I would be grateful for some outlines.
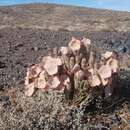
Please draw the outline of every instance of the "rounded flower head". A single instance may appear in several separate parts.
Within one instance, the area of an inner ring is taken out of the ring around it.
[[[56,89],[60,84],[60,81],[58,77],[56,76],[54,76],[51,81],[50,86],[52,89]]]
[[[113,52],[108,51],[104,54],[103,53],[103,57],[106,59],[109,59],[113,54]]]
[[[91,45],[91,40],[86,38],[83,38],[82,41],[84,46],[87,47],[90,45]]]
[[[102,83],[101,82],[98,76],[99,75],[93,74],[95,75],[91,75],[90,80],[89,78],[90,86],[94,87],[97,86],[98,86]]]
[[[39,64],[34,65],[30,66],[27,70],[27,74],[25,80],[25,90],[26,88],[25,94],[28,96],[32,96],[32,95],[37,88],[41,90],[46,91],[52,90],[56,92],[65,93],[65,97],[69,93],[73,96],[72,92],[76,91],[75,95],[76,93],[78,96],[78,87],[83,80],[83,82],[85,81],[86,88],[85,92],[93,92],[93,90],[98,91],[95,87],[102,87],[102,89],[106,88],[108,86],[112,87],[112,83],[113,73],[116,73],[118,68],[118,62],[116,57],[114,57],[114,52],[107,51],[107,52],[102,55],[99,56],[97,52],[99,50],[92,51],[91,44],[91,40],[84,37],[81,41],[75,38],[73,36],[67,47],[63,46],[59,51],[57,47],[51,50],[48,56],[43,57],[42,62]],[[72,90],[75,89],[74,91]]]
[[[85,75],[84,71],[80,69],[81,70],[78,70],[75,74],[76,78],[80,80],[84,80],[85,76]]]
[[[112,59],[110,62],[110,66],[112,70],[112,73],[116,73],[118,68],[118,61],[116,59]]]
[[[62,65],[62,62],[60,58],[53,58],[49,56],[44,58],[46,58],[44,61],[44,68],[49,75],[53,75],[57,73],[58,71],[58,66]]]
[[[44,70],[40,73],[37,83],[37,88],[44,88],[42,89],[46,88],[47,84],[45,77],[45,71]]]
[[[69,48],[67,47],[61,47],[60,51],[63,55],[67,55],[69,52]]]
[[[27,69],[27,77],[32,78],[33,77],[37,77],[42,70],[42,68],[40,64],[35,64],[37,65],[32,65],[31,67]]]
[[[30,84],[26,86],[25,95],[30,97],[31,96],[33,95],[35,88],[35,83],[37,82],[34,82],[30,83]]]
[[[111,73],[112,75],[111,71],[111,67],[108,65],[103,65],[99,68],[98,72],[101,77],[102,78],[106,79],[111,77]]]
[[[72,37],[72,40],[70,41],[68,47],[69,45],[69,47],[72,51],[76,51],[80,50],[81,46],[81,41],[76,39],[77,38]]]

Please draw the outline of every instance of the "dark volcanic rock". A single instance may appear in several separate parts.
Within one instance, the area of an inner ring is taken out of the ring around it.
[[[61,46],[65,45],[68,43],[72,36],[81,37],[85,36],[86,37],[91,39],[93,44],[98,48],[102,50],[104,49],[109,50],[113,50],[118,51],[120,55],[121,54],[129,52],[129,43],[130,41],[128,39],[124,44],[125,38],[130,39],[130,33],[125,33],[105,32],[74,32],[66,31],[62,30],[58,31],[31,29],[18,29],[20,28],[12,29],[10,28],[0,29],[0,34],[2,34],[2,36],[0,39],[0,84],[1,88],[8,85],[14,85],[15,83],[20,81],[24,79],[26,72],[27,67],[32,64],[37,63],[40,61],[41,57],[46,55],[47,53],[47,48],[48,46],[52,48],[56,46],[60,47]]]

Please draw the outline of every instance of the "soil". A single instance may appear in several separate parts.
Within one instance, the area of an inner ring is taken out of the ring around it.
[[[66,112],[64,122],[68,118],[67,111],[75,110],[73,109],[69,110],[66,108],[63,109],[63,104],[61,104],[59,97],[52,96],[47,98],[43,93],[36,93],[35,97],[28,98],[24,96],[24,78],[26,74],[27,67],[32,64],[38,63],[41,59],[41,58],[47,54],[47,49],[48,47],[52,48],[56,46],[59,47],[66,45],[72,36],[79,37],[86,37],[91,39],[94,45],[99,51],[112,50],[118,52],[118,54],[122,71],[121,72],[122,80],[121,84],[124,88],[122,89],[124,95],[130,95],[129,91],[130,89],[129,83],[130,55],[130,17],[130,13],[126,12],[120,12],[105,10],[88,9],[79,7],[73,7],[53,5],[29,4],[31,5],[23,5],[4,7],[0,7],[0,72],[0,130],[6,130],[10,129],[13,130],[32,129],[37,130],[48,129],[72,129],[71,126],[65,128],[58,126],[55,128],[48,128],[51,126],[51,122],[56,123],[54,119],[55,116],[61,114],[58,114],[59,108],[61,113]],[[114,115],[110,113],[106,116]],[[58,119],[62,117],[57,117]],[[67,124],[69,125],[69,120]],[[125,80],[123,79],[125,76]],[[117,106],[115,110],[116,112]]]

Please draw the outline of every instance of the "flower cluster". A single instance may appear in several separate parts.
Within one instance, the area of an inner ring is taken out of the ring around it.
[[[118,62],[116,58],[116,55],[112,52],[108,52],[108,51],[104,54],[97,56],[96,52],[92,50],[92,45],[90,40],[85,38],[79,40],[74,37],[73,36],[67,47],[65,46],[64,46],[60,48],[55,48],[51,50],[48,54],[48,56],[43,57],[41,63],[30,66],[27,70],[27,74],[25,80],[25,89],[26,89],[25,93],[27,96],[31,96],[35,91],[36,88],[40,89],[44,91],[48,91],[51,89],[56,91],[57,92],[64,92],[65,88],[69,88],[74,87],[74,89],[78,89],[78,86],[76,85],[77,81],[86,81],[86,87],[89,87],[89,90],[94,89],[94,87],[100,86],[103,87],[111,84],[113,74],[118,72]]]

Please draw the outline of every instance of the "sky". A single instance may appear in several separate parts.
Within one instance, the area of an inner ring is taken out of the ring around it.
[[[128,11],[130,12],[130,0],[0,0],[0,4],[1,6],[6,5],[22,4],[27,3],[53,3],[59,4],[72,5],[78,6],[89,7],[96,8],[111,9],[115,10]]]

